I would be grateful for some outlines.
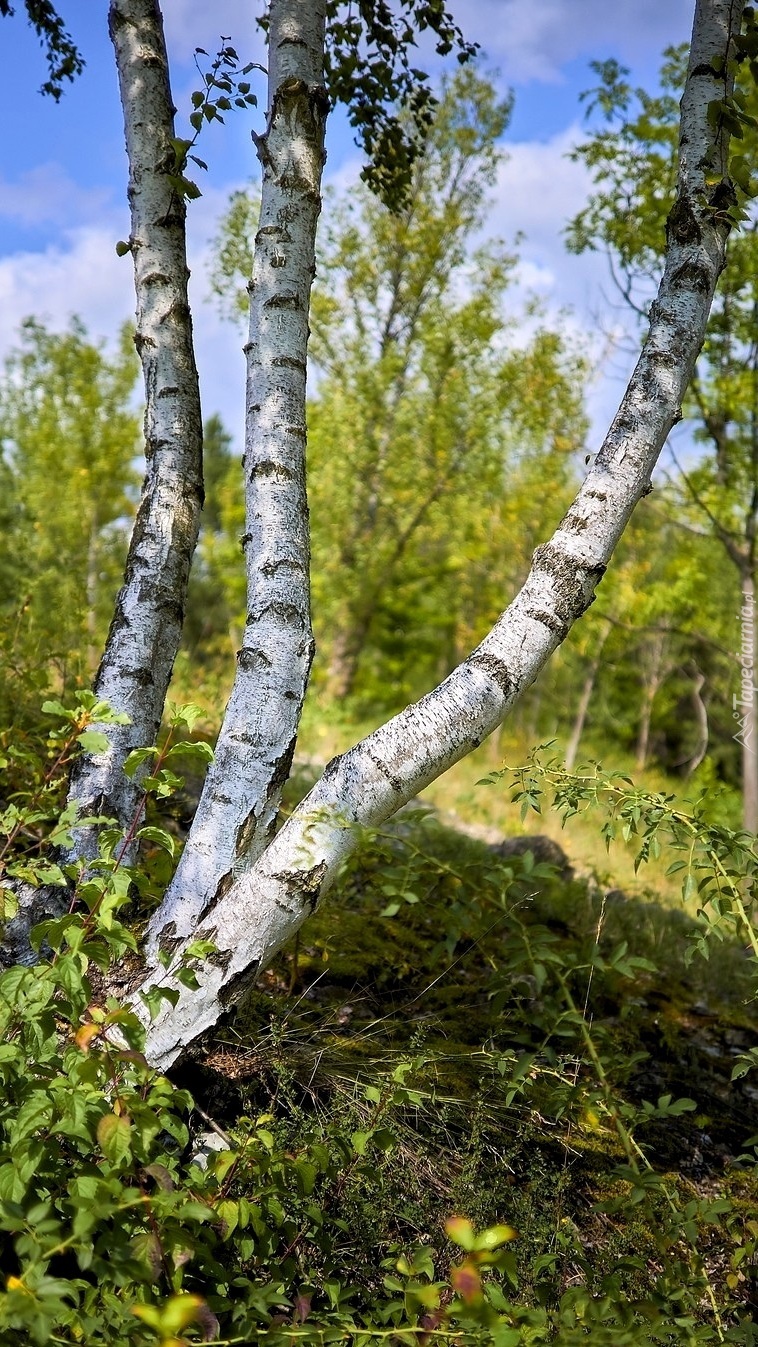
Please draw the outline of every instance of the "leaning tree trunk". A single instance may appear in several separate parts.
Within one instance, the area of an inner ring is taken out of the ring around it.
[[[146,1031],[148,1060],[165,1069],[244,995],[258,973],[316,906],[357,841],[360,826],[380,823],[478,744],[496,727],[592,601],[596,587],[636,504],[649,487],[651,472],[681,405],[702,341],[716,282],[723,266],[729,223],[725,208],[734,199],[727,172],[728,133],[713,128],[707,106],[730,92],[729,46],[741,22],[742,4],[729,0],[698,0],[682,111],[677,199],[668,220],[666,266],[651,317],[649,334],[616,417],[576,499],[551,540],[537,549],[525,586],[477,649],[437,688],[327,766],[320,781],[252,867],[234,877],[195,930],[197,907],[175,905],[168,919],[165,908],[151,923],[152,943],[180,956],[194,936],[213,940],[217,950],[198,970],[199,987],[190,991],[169,971],[153,967],[147,983],[170,990],[175,1004],[163,1006]]]
[[[146,400],[145,424],[146,474],[127,558],[124,583],[118,597],[105,649],[93,689],[113,710],[129,714],[129,725],[100,725],[109,742],[105,752],[80,758],[72,776],[70,796],[83,815],[107,814],[127,828],[139,798],[139,786],[125,777],[122,766],[131,749],[154,743],[182,630],[190,566],[198,534],[202,500],[202,419],[188,298],[184,203],[171,187],[169,175],[175,173],[174,116],[159,0],[111,0],[109,26],[117,62],[129,165],[130,239],[137,299],[135,343],[143,366]],[[90,856],[97,843],[93,828],[75,832],[77,853]]]
[[[245,450],[246,530],[243,540],[247,579],[247,616],[234,684],[211,766],[182,859],[151,932],[176,924],[185,932],[207,914],[263,850],[273,831],[282,787],[288,777],[314,648],[310,620],[308,512],[305,479],[305,407],[309,301],[313,276],[327,105],[324,77],[325,0],[272,0],[269,16],[269,84],[267,129],[256,141],[263,170],[260,214],[250,291]]]

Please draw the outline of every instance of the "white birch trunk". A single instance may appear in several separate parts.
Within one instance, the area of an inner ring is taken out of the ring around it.
[[[704,334],[713,292],[724,261],[728,225],[721,208],[730,201],[726,136],[716,142],[706,114],[710,101],[724,98],[727,48],[741,20],[742,5],[731,0],[698,0],[682,112],[678,195],[669,220],[666,265],[643,350],[616,417],[576,499],[550,541],[537,549],[526,584],[481,644],[440,686],[327,766],[320,781],[251,869],[239,874],[194,931],[194,918],[175,908],[168,930],[153,929],[153,937],[180,955],[183,942],[195,936],[213,939],[218,951],[198,970],[200,988],[190,992],[166,972],[153,968],[148,984],[168,986],[179,995],[174,1008],[165,1005],[147,1031],[147,1055],[157,1067],[168,1068],[243,995],[258,973],[318,903],[356,841],[356,824],[378,825],[494,730],[592,601],[596,587],[637,502],[649,487],[652,469],[679,410]],[[723,178],[715,190],[705,183],[705,163]]]
[[[272,0],[269,17],[269,81],[267,130],[257,143],[263,170],[261,208],[250,291],[245,450],[246,532],[243,539],[247,581],[247,617],[234,685],[200,803],[176,876],[149,928],[148,948],[162,932],[165,948],[172,928],[186,935],[260,854],[270,838],[278,812],[281,790],[288,777],[314,648],[310,620],[308,511],[305,478],[305,413],[308,318],[323,165],[327,100],[324,85],[325,0]]]
[[[97,695],[131,718],[129,726],[100,725],[110,742],[105,752],[80,759],[72,778],[70,798],[78,802],[81,814],[111,814],[126,828],[132,817],[139,796],[138,787],[123,775],[123,762],[132,748],[154,743],[161,720],[165,697],[181,635],[190,566],[197,538],[202,500],[202,421],[188,297],[184,202],[173,192],[166,175],[173,170],[174,115],[159,0],[110,0],[109,26],[117,61],[129,165],[130,239],[137,301],[135,343],[142,362],[146,397],[145,429],[146,474],[127,559],[125,577],[94,686]],[[96,842],[92,829],[76,832],[78,853],[91,854]]]

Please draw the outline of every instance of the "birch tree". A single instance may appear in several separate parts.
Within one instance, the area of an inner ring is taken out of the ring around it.
[[[732,645],[746,678],[735,669],[730,697],[735,696],[736,730],[742,758],[743,823],[749,832],[758,832],[758,700],[755,688],[755,608],[758,565],[758,224],[753,207],[743,203],[741,229],[734,239],[683,412],[700,451],[689,464],[674,451],[676,514],[681,523],[706,531],[717,541],[736,580]],[[595,188],[587,205],[572,222],[567,236],[574,251],[603,247],[608,253],[614,277],[626,303],[643,321],[650,298],[651,281],[664,246],[664,224],[675,190],[677,113],[676,95],[685,79],[684,51],[668,50],[661,74],[662,92],[632,91],[615,61],[597,65],[602,82],[593,97],[606,114],[606,122],[577,152],[593,174]],[[737,184],[750,191],[750,175],[758,142],[758,103],[751,75],[747,75],[721,113],[740,146],[732,164]],[[646,762],[650,711],[660,680],[663,650],[652,648],[637,759],[639,767]],[[750,35],[743,39],[745,53],[754,54]],[[737,612],[745,614],[738,627]]]
[[[320,901],[356,840],[356,825],[378,825],[496,728],[588,606],[635,506],[649,489],[652,470],[680,410],[704,335],[715,286],[723,266],[735,195],[728,164],[729,120],[709,113],[711,103],[725,108],[733,87],[733,47],[743,7],[728,0],[698,0],[682,104],[676,200],[668,218],[665,265],[643,349],[617,414],[574,501],[552,538],[537,549],[526,583],[479,646],[435,689],[325,768],[322,778],[267,846],[270,817],[265,808],[236,819],[236,829],[216,854],[213,797],[221,778],[224,747],[190,837],[184,864],[149,928],[149,958],[161,951],[175,961],[198,936],[214,943],[215,953],[199,968],[197,989],[187,989],[170,970],[153,968],[145,986],[171,995],[148,1026],[147,1053],[156,1066],[168,1067],[245,994],[257,974]],[[266,188],[276,193],[277,115],[287,98],[306,185],[321,129],[320,104],[301,75],[318,73],[314,14],[283,0],[271,8],[270,123],[266,153],[273,163]],[[282,218],[257,242],[251,304],[252,360],[273,361],[281,348],[260,343],[265,319],[256,310],[269,293],[264,258],[272,271],[305,268],[297,246],[281,237]],[[295,577],[297,602],[288,602],[286,639],[300,638],[299,668],[304,678],[311,650],[301,584],[298,511],[284,568],[268,563],[274,540],[267,540],[258,574],[270,603],[278,602],[279,569]],[[246,477],[281,476],[286,500],[298,489],[286,446],[303,438],[286,431],[261,460],[253,432],[247,448]],[[245,710],[253,733],[245,772],[256,772],[259,758],[271,763],[266,790],[276,789],[291,749],[274,762],[266,756],[276,720],[259,717],[255,700]],[[260,653],[248,644],[267,681],[272,678],[278,645]],[[253,429],[267,386],[265,368],[253,383]],[[288,525],[282,510],[273,516],[277,529]],[[251,611],[257,623],[267,605]],[[285,139],[283,164],[292,150]]]
[[[131,235],[121,250],[133,257],[137,307],[135,342],[143,367],[146,400],[145,423],[146,476],[126,562],[125,576],[94,685],[95,694],[129,721],[99,726],[109,742],[106,751],[80,759],[72,776],[70,796],[82,815],[109,815],[127,829],[139,797],[138,781],[123,774],[128,753],[155,742],[181,634],[191,562],[198,534],[202,501],[202,421],[188,297],[184,199],[175,187],[174,115],[161,14],[157,0],[110,0],[109,25],[118,72],[130,173]],[[75,853],[94,854],[97,842],[94,829],[76,830]]]

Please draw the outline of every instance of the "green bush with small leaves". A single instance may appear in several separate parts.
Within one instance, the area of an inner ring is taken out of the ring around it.
[[[207,762],[211,750],[190,738],[198,709],[176,709],[160,747],[133,755],[127,770],[140,777],[144,794],[129,833],[148,857],[133,869],[123,864],[124,836],[103,824],[99,858],[84,866],[65,863],[65,846],[77,820],[61,807],[67,767],[80,750],[97,751],[108,709],[85,694],[74,708],[45,704],[54,726],[43,737],[36,773],[30,744],[5,754],[15,788],[0,815],[8,916],[17,883],[56,885],[65,901],[32,935],[39,962],[8,968],[0,977],[0,1272],[0,1344],[227,1345],[446,1343],[523,1347],[545,1343],[598,1345],[756,1343],[758,1324],[745,1299],[758,1246],[752,1187],[755,1151],[744,1154],[733,1185],[702,1192],[650,1162],[645,1136],[692,1116],[696,1101],[669,1093],[639,1100],[627,1086],[644,1052],[629,1053],[599,1013],[603,1000],[656,974],[654,963],[623,940],[604,941],[601,910],[594,939],[570,945],[544,910],[542,922],[528,904],[556,876],[529,854],[509,867],[473,852],[469,869],[445,853],[443,836],[417,820],[366,839],[341,886],[354,904],[364,884],[362,923],[384,931],[383,958],[390,958],[393,927],[402,924],[402,944],[421,935],[438,1014],[446,1005],[441,984],[473,951],[489,968],[488,983],[463,993],[466,1017],[490,1028],[474,1057],[480,1083],[459,1107],[443,1085],[451,1056],[414,1031],[405,1048],[357,1073],[350,1097],[335,1088],[313,1108],[296,1079],[292,1029],[303,997],[290,998],[268,1055],[276,1077],[267,1104],[214,1124],[188,1090],[148,1067],[141,1019],[111,990],[139,960],[135,925],[158,896],[178,844],[159,809],[182,784],[180,765]],[[708,826],[703,809],[688,811],[598,771],[576,777],[538,759],[516,775],[515,790],[528,808],[540,808],[546,790],[563,814],[604,802],[607,836],[637,837],[641,861],[665,846],[683,852],[685,893],[698,889],[703,907],[692,948],[707,951],[713,937],[748,936],[748,883],[756,863],[748,838]],[[458,1126],[462,1108],[468,1133],[458,1176],[441,1197],[429,1188],[427,1155],[444,1164],[438,1136]],[[562,1146],[598,1154],[594,1196],[583,1211],[549,1149]],[[492,1139],[503,1125],[527,1140],[523,1189],[503,1187]],[[189,980],[208,949],[197,947],[181,974]],[[751,1051],[734,1061],[735,1079],[756,1065]]]

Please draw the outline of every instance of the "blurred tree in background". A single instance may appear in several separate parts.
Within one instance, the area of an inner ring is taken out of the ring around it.
[[[19,344],[8,358],[0,375],[0,478],[2,486],[2,526],[6,542],[0,574],[0,713],[5,724],[38,710],[40,691],[52,687],[61,691],[92,679],[122,574],[126,541],[134,512],[140,419],[132,401],[138,369],[129,329],[124,329],[118,349],[110,356],[89,340],[83,326],[74,319],[67,331],[55,334],[31,318],[22,327]]]
[[[516,316],[505,303],[519,259],[497,242],[471,246],[484,229],[510,109],[484,78],[466,69],[446,86],[423,157],[415,162],[409,199],[393,214],[361,185],[333,202],[322,234],[312,308],[312,357],[318,371],[309,406],[309,492],[312,514],[314,620],[319,654],[313,674],[338,701],[356,695],[364,705],[384,709],[401,705],[448,672],[494,620],[508,592],[525,576],[533,548],[567,503],[586,428],[581,396],[585,362],[532,304]],[[242,312],[256,217],[255,199],[240,193],[233,199],[217,242],[214,284],[226,313]],[[549,518],[545,514],[544,484],[550,482]],[[236,602],[244,602],[241,575]]]

